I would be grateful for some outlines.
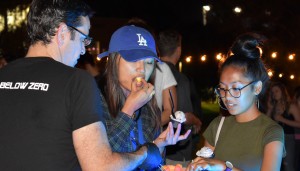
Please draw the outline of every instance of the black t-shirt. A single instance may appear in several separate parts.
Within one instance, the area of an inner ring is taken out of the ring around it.
[[[77,129],[98,121],[102,120],[102,107],[98,89],[96,84],[94,78],[84,71],[77,69],[71,68],[48,57],[36,57],[32,58],[24,58],[16,60],[0,70],[0,166],[0,170],[45,171],[59,171],[80,170],[79,163],[75,151],[72,139],[72,132]]]

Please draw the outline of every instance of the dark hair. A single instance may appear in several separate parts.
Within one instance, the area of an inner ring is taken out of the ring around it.
[[[125,102],[126,98],[121,87],[119,81],[118,68],[119,61],[121,57],[122,56],[118,53],[110,53],[109,58],[107,62],[106,69],[104,74],[106,81],[106,85],[103,92],[107,102],[109,111],[112,116],[116,117],[118,113],[122,108]],[[155,130],[160,128],[161,113],[156,101],[156,98],[153,97],[146,105],[150,110],[151,116],[149,117],[153,118],[153,122]],[[150,77],[149,82],[154,85],[155,77],[155,72],[153,72]],[[155,64],[156,66],[156,61]]]
[[[291,99],[290,98],[289,94],[286,87],[283,83],[279,82],[273,82],[270,87],[270,92],[271,102],[272,104],[276,104],[276,100],[274,99],[272,91],[271,91],[273,87],[278,87],[280,89],[282,96],[282,100],[284,103],[286,108],[287,108],[289,104]]]
[[[93,15],[93,11],[91,9],[87,4],[80,0],[33,0],[30,7],[30,10],[27,17],[27,30],[31,43],[34,44],[39,41],[42,41],[45,45],[51,43],[51,37],[55,36],[57,29],[62,22],[73,27],[77,27],[82,25],[81,17],[85,17],[86,16],[90,17]],[[72,34],[71,39],[74,39],[74,30],[70,29]]]
[[[132,17],[134,18],[130,18],[127,23],[126,25],[134,25],[140,27],[141,27],[152,33],[152,28],[150,28],[150,27],[145,20],[142,19],[137,17]]]
[[[262,81],[262,90],[258,97],[261,98],[267,87],[267,84],[269,80],[269,76],[268,75],[267,70],[261,58],[262,54],[262,49],[263,43],[266,39],[262,36],[254,33],[245,33],[247,34],[240,35],[235,41],[231,47],[225,60],[220,66],[220,74],[226,67],[230,66],[234,66],[240,68],[246,77],[251,79],[254,81]]]
[[[296,100],[300,99],[300,86],[299,86],[295,88],[294,93],[294,99]]]
[[[288,110],[291,103],[291,100],[286,87],[283,83],[279,82],[273,82],[270,87],[269,92],[269,102],[271,103],[273,107],[271,109],[271,118],[274,119],[274,117],[276,114],[278,109],[277,108],[278,104],[283,104],[284,106],[284,110]],[[273,87],[277,87],[279,88],[281,92],[282,98],[278,101],[274,98],[272,90]]]
[[[181,46],[181,40],[182,38],[180,33],[175,30],[166,30],[159,33],[158,40],[157,44],[160,56],[171,56],[175,51],[177,47]]]

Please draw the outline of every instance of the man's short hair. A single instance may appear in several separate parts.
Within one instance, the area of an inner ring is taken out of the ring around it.
[[[81,17],[85,17],[86,16],[90,17],[93,15],[93,11],[91,9],[87,4],[80,0],[33,0],[30,7],[30,10],[27,17],[27,30],[30,40],[31,44],[35,44],[36,42],[41,41],[45,44],[49,44],[51,42],[51,38],[55,35],[60,23],[64,23],[73,27],[77,27],[82,25]],[[74,30],[70,29],[72,34],[71,39],[74,39]]]
[[[159,33],[158,40],[157,44],[160,56],[171,56],[175,51],[177,47],[181,46],[181,35],[178,31],[174,30],[167,30]]]

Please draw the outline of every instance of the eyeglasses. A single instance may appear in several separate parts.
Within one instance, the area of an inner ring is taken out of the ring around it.
[[[239,98],[241,95],[241,90],[245,88],[253,83],[257,82],[255,81],[253,81],[251,82],[250,83],[246,85],[241,88],[232,88],[228,89],[220,88],[218,85],[215,89],[215,92],[219,97],[224,98],[226,95],[227,90],[231,96],[235,98]]]
[[[76,28],[72,26],[69,25],[67,26],[73,29],[78,32],[84,36],[85,36],[84,41],[83,39],[84,46],[87,46],[91,44],[93,38],[91,37],[90,37],[82,32]]]

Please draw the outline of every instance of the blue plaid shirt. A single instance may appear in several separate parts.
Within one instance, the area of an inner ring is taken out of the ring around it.
[[[129,152],[134,152],[138,147],[139,149],[140,142],[137,141],[141,138],[137,137],[142,134],[143,136],[143,141],[148,142],[152,142],[158,137],[161,132],[161,129],[157,130],[155,128],[153,119],[150,116],[150,110],[148,110],[147,106],[143,106],[139,111],[138,117],[133,118],[133,119],[129,117],[124,113],[120,111],[115,119],[113,118],[108,111],[107,105],[102,94],[100,95],[104,103],[102,103],[103,106],[105,125],[109,142],[113,151],[122,153]],[[142,124],[142,128],[138,127],[139,126],[138,121],[140,119]],[[143,171],[138,168],[133,171]],[[135,136],[135,140],[132,140],[133,136]],[[142,133],[138,132],[141,129]],[[159,168],[154,170],[160,170]]]
[[[150,116],[146,107],[143,107],[138,117],[132,119],[122,112],[119,112],[116,118],[110,118],[110,120],[106,120],[105,126],[106,126],[108,138],[113,151],[118,152],[132,152],[136,150],[139,146],[140,142],[139,141],[141,137],[139,139],[139,130],[142,131],[143,138],[145,142],[151,142],[157,138],[160,133],[160,130],[156,130],[154,126],[152,118],[148,116]],[[138,120],[140,119],[142,122],[142,128],[139,127]],[[134,135],[135,139],[132,139]]]

